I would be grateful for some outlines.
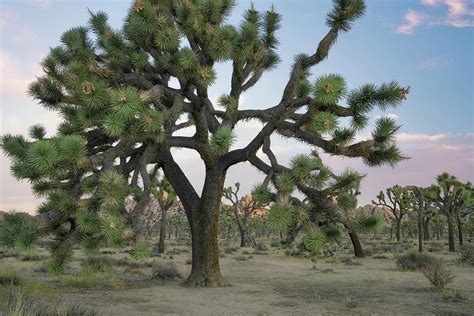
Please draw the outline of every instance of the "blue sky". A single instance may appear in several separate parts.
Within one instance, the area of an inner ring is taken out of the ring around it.
[[[450,171],[465,181],[474,179],[474,65],[474,0],[367,0],[367,14],[355,23],[352,30],[340,36],[328,59],[312,70],[314,76],[327,73],[339,73],[344,75],[349,86],[354,88],[366,82],[380,83],[395,80],[412,88],[407,100],[397,109],[390,109],[389,114],[401,124],[400,146],[412,160],[402,163],[394,169],[388,168],[368,169],[357,161],[328,158],[328,162],[336,171],[351,166],[368,173],[361,202],[368,202],[378,190],[394,183],[428,185],[438,173],[444,170]],[[61,33],[68,28],[86,24],[88,19],[87,7],[92,11],[103,10],[108,12],[111,24],[117,28],[121,26],[130,2],[119,0],[85,1],[52,0],[2,0],[0,6],[0,109],[1,120],[0,133],[25,133],[30,125],[37,122],[45,124],[52,132],[58,121],[54,113],[43,110],[25,95],[26,84],[42,73],[38,63],[48,53],[48,48],[58,44]],[[294,56],[301,52],[310,53],[314,51],[318,42],[328,30],[323,21],[332,4],[330,0],[307,1],[303,0],[281,1],[262,1],[253,1],[257,10],[269,9],[273,3],[283,17],[282,27],[279,33],[281,62],[276,70],[266,74],[258,85],[244,95],[241,106],[249,108],[267,107],[275,104],[287,79]],[[0,168],[0,208],[30,209],[38,202],[29,192],[28,183],[18,183],[8,175],[8,161],[2,157]],[[229,90],[229,64],[216,67],[219,73],[217,82],[209,92],[214,98]],[[232,184],[245,169],[251,179],[243,184],[244,190],[259,180],[255,171],[243,166],[230,171],[228,182]],[[281,148],[282,162],[289,159],[288,151],[308,151],[299,144],[277,139],[274,147]],[[251,2],[247,0],[238,2],[229,23],[238,23],[243,11]],[[180,154],[184,166],[193,156]],[[189,176],[194,179],[199,188],[199,172]],[[243,133],[251,134],[252,128],[246,128]],[[384,113],[374,112],[373,117]],[[244,134],[240,142],[245,143]]]

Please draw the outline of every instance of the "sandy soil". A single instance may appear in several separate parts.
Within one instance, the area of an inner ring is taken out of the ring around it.
[[[237,253],[221,258],[221,268],[224,275],[233,286],[225,288],[203,289],[182,288],[180,281],[145,281],[134,287],[122,290],[90,290],[65,293],[65,298],[94,308],[102,315],[318,315],[322,314],[345,315],[402,315],[411,314],[450,315],[474,315],[474,268],[454,265],[454,256],[445,254],[442,256],[450,262],[449,268],[457,275],[448,292],[456,292],[462,296],[461,301],[451,302],[438,292],[431,290],[429,282],[420,272],[401,272],[396,269],[394,257],[390,254],[386,254],[387,259],[352,259],[355,265],[344,264],[337,258],[321,259],[315,264],[308,259],[287,257],[280,251],[269,251],[267,255],[255,255],[246,261],[234,260],[242,254]],[[178,269],[185,275],[189,274],[190,266],[185,263],[190,254],[175,255],[173,259],[157,259],[162,261],[171,260],[176,262]]]

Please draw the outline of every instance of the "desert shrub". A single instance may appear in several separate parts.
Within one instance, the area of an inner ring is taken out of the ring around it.
[[[419,270],[425,267],[435,260],[430,256],[426,254],[420,253],[414,251],[410,251],[410,252],[396,256],[395,256],[397,268],[402,271],[412,271]]]
[[[243,256],[238,256],[234,258],[236,261],[247,261],[248,259],[247,257]]]
[[[421,269],[426,278],[430,281],[433,286],[438,290],[444,289],[446,285],[452,282],[455,277],[455,275],[446,268],[446,263],[441,259],[433,259],[432,261]]]
[[[91,271],[100,272],[107,272],[112,270],[112,267],[116,261],[113,259],[108,257],[102,256],[90,256],[85,259],[81,261],[81,266],[86,269],[90,269]]]
[[[258,243],[256,243],[255,248],[258,251],[267,251],[268,249],[268,248],[264,243],[260,242]]]
[[[243,253],[241,254],[245,255],[249,255],[251,253],[249,251],[245,250],[241,252]]]
[[[280,247],[281,245],[281,244],[280,240],[273,240],[270,245],[271,247],[276,248]]]
[[[432,241],[434,242],[430,242],[432,243],[427,244],[427,251],[430,252],[438,252],[442,251],[444,247],[442,243]]]
[[[98,272],[93,270],[89,268],[83,268],[78,274],[68,275],[63,275],[59,278],[63,284],[67,286],[71,286],[83,288],[118,289],[122,289],[126,287],[126,282],[118,278],[113,274],[109,272]]]
[[[154,262],[152,268],[152,277],[155,279],[159,278],[160,279],[173,279],[180,278],[182,277],[178,270],[173,262],[168,262],[164,263]]]
[[[0,268],[0,285],[7,286],[17,286],[22,284],[23,283],[23,279],[20,274],[13,266],[9,265],[2,265]]]
[[[458,262],[462,264],[466,264],[474,266],[474,245],[464,245],[460,247],[458,254]]]

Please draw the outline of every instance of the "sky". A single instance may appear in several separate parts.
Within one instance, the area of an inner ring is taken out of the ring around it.
[[[354,24],[352,30],[341,35],[326,60],[312,69],[313,79],[323,74],[338,73],[344,76],[350,89],[369,82],[378,84],[395,80],[404,86],[411,86],[408,98],[402,105],[384,112],[374,111],[371,115],[371,123],[378,117],[387,115],[395,119],[402,126],[396,140],[404,155],[410,157],[393,168],[388,166],[369,168],[358,159],[330,157],[322,153],[323,161],[337,173],[347,168],[353,168],[367,175],[362,184],[359,204],[369,203],[380,191],[393,184],[426,186],[434,182],[435,176],[446,170],[463,181],[474,181],[474,0],[366,0],[367,14]],[[27,85],[42,73],[39,63],[48,53],[50,47],[58,46],[61,33],[72,27],[87,24],[89,11],[107,11],[112,27],[121,28],[130,0],[0,0],[0,134],[26,134],[31,125],[39,123],[46,127],[49,135],[54,135],[56,126],[60,121],[56,113],[44,109],[26,94]],[[243,95],[241,101],[241,108],[265,108],[276,104],[286,83],[294,56],[302,52],[310,54],[315,51],[318,42],[326,33],[325,16],[331,7],[331,0],[308,1],[304,0],[253,0],[255,7],[260,10],[270,9],[272,5],[283,17],[282,26],[279,32],[281,62],[275,70],[264,75],[259,83]],[[28,181],[19,182],[10,175],[10,161],[0,152],[0,210],[15,210],[33,213],[41,200],[32,193]],[[201,190],[204,177],[204,167],[195,153],[182,149],[172,152],[197,190]],[[246,193],[264,177],[248,164],[239,164],[230,169],[226,180],[227,186],[240,181],[242,193]],[[272,137],[272,147],[281,163],[287,163],[294,154],[310,152],[310,147],[292,140]],[[218,78],[209,93],[212,100],[229,91],[231,66],[227,63],[217,65]],[[256,121],[238,125],[235,148],[243,146],[258,132],[260,125]],[[238,24],[243,12],[250,4],[250,0],[239,1],[227,23]],[[370,134],[370,127],[359,134],[359,139],[366,139]]]

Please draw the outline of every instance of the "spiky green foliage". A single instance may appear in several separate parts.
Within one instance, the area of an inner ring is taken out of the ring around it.
[[[308,224],[310,220],[310,214],[308,208],[304,206],[295,206],[297,207],[292,207],[291,210],[293,218],[293,221],[296,223],[304,225]]]
[[[228,126],[224,126],[219,129],[211,136],[210,141],[210,148],[213,153],[217,155],[223,155],[229,151],[230,147],[234,142],[236,137],[232,129]]]
[[[45,174],[54,171],[55,165],[59,158],[57,147],[54,144],[54,143],[48,140],[41,140],[32,144],[28,150],[26,160],[27,165],[33,170],[41,174]]]
[[[346,31],[350,30],[352,22],[358,19],[364,15],[366,8],[365,4],[363,0],[333,0],[334,4],[333,9],[329,12],[327,16],[326,23],[331,27]]]
[[[251,193],[253,200],[257,201],[260,204],[264,205],[269,203],[272,199],[272,194],[269,189],[268,186],[262,183],[263,184],[258,184],[254,186]]]
[[[336,116],[329,112],[318,112],[313,119],[312,126],[312,131],[321,134],[329,133],[335,130],[338,126],[338,121]]]
[[[40,140],[44,138],[46,134],[46,130],[45,129],[42,125],[36,124],[32,126],[31,126],[29,130],[29,135],[30,137],[35,139]]]
[[[380,214],[370,214],[368,215],[362,215],[357,218],[354,224],[355,229],[360,232],[376,232],[382,230],[385,224],[384,217]]]
[[[78,212],[76,216],[76,223],[81,230],[86,233],[98,233],[100,230],[100,220],[97,214],[87,209],[83,208],[81,208]]]
[[[150,256],[150,249],[148,245],[144,243],[137,243],[133,248],[131,252],[131,255],[135,260],[142,261],[146,259]]]
[[[82,136],[78,135],[66,135],[58,138],[58,152],[61,156],[61,159],[73,164],[78,162],[82,158],[86,156],[86,140]]]
[[[34,222],[33,218],[29,215],[25,213],[17,213],[11,212],[6,214],[5,214],[3,219],[0,223],[0,246],[22,250],[28,250],[32,248],[39,235],[39,231]]]
[[[292,222],[292,216],[291,207],[287,204],[279,202],[272,205],[269,211],[268,215],[268,219],[272,228],[283,231],[287,229]]]
[[[318,165],[317,161],[312,157],[308,155],[300,154],[292,158],[290,164],[292,174],[294,178],[300,181],[304,182],[308,182],[311,178],[311,172],[315,170]]]
[[[102,199],[102,205],[106,207],[106,209],[111,210],[111,209],[115,210],[122,207],[124,203],[124,200],[128,193],[128,187],[126,182],[123,176],[112,170],[107,170],[109,171],[105,171],[100,175],[97,190],[97,195]]]
[[[336,225],[332,224],[321,228],[321,229],[324,233],[328,241],[337,241],[341,239],[342,237],[341,230]]]
[[[345,95],[346,91],[346,84],[344,79],[341,75],[335,74],[320,76],[315,82],[313,88],[313,94],[316,102],[320,104],[327,105],[335,104]]]
[[[139,110],[141,110],[141,104],[139,92],[135,88],[127,86],[125,88],[115,91],[111,95],[111,103],[113,111],[119,119],[125,121],[125,122],[129,121],[137,115]]]
[[[5,152],[6,156],[17,161],[25,159],[27,155],[28,143],[23,136],[19,135],[15,136],[10,134],[6,134],[1,137],[0,145]]]
[[[306,235],[304,239],[304,244],[307,250],[311,251],[311,252],[316,254],[319,253],[327,248],[328,243],[328,239],[324,231],[316,229],[314,229],[309,232]]]
[[[275,181],[275,184],[279,192],[283,193],[284,194],[289,194],[293,192],[295,185],[293,177],[289,172],[283,172],[279,174],[278,174]]]

